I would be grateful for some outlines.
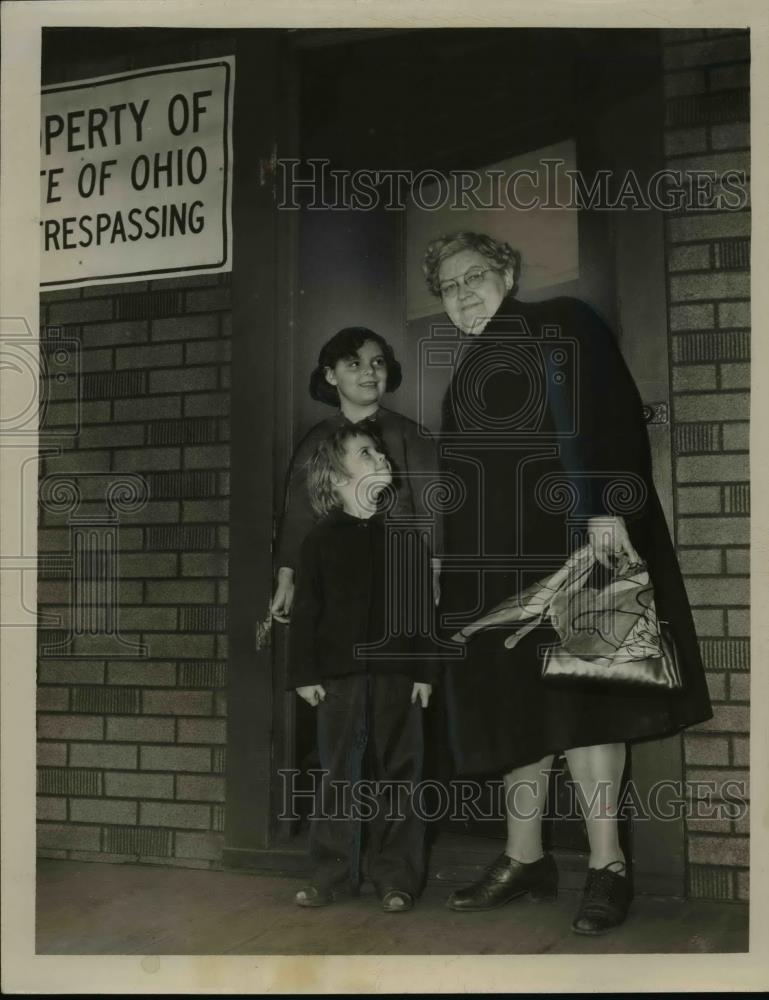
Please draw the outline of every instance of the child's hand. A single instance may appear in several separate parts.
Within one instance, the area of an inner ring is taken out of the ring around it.
[[[412,704],[416,703],[418,698],[421,703],[422,708],[427,708],[432,689],[432,686],[428,683],[418,682],[414,682],[412,689],[411,700]]]
[[[294,581],[294,570],[288,567],[281,567],[278,572],[276,589],[270,605],[270,612],[277,621],[284,623],[289,623],[289,616],[293,602],[295,586]]]
[[[302,686],[296,688],[296,693],[309,704],[314,707],[318,705],[320,701],[324,701],[326,693],[321,684]]]

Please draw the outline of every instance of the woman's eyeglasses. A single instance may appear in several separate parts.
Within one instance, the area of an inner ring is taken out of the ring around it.
[[[492,267],[482,269],[472,269],[462,275],[457,279],[451,279],[440,284],[439,286],[441,297],[445,299],[450,299],[458,295],[461,284],[471,290],[477,289],[484,282],[486,274],[497,269]]]

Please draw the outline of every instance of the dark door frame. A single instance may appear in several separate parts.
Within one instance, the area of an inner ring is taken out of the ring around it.
[[[278,771],[293,766],[294,700],[285,694],[285,636],[268,641],[269,629],[261,630],[261,648],[255,649],[254,625],[265,621],[272,586],[271,547],[274,518],[281,502],[284,477],[292,447],[290,379],[297,233],[296,213],[276,210],[272,180],[275,155],[291,156],[297,137],[298,50],[311,44],[350,43],[350,33],[324,33],[322,38],[260,36],[259,32],[238,33],[235,106],[235,141],[231,497],[227,799],[225,864],[294,871],[304,866],[303,852],[291,839],[292,823],[278,821],[283,786]],[[633,213],[609,221],[605,214],[588,214],[579,240],[596,257],[598,271],[613,276],[617,298],[605,297],[603,312],[616,324],[625,343],[645,333],[638,322],[666,331],[666,295],[648,296],[650,283],[665,290],[662,220],[654,213]],[[633,825],[636,883],[644,891],[684,895],[684,824],[646,821]],[[634,747],[631,776],[642,795],[660,778],[682,778],[683,768],[680,737]],[[662,98],[647,97],[631,149],[617,151],[613,167],[621,172],[624,161],[649,148],[643,169],[651,169],[661,152]],[[606,152],[595,136],[604,109],[593,107],[576,123],[580,168],[589,170],[591,155],[600,158]],[[663,485],[670,481],[669,425],[655,448]],[[644,270],[638,272],[639,247],[643,247]]]

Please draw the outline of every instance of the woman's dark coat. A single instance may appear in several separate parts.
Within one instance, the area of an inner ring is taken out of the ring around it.
[[[681,693],[625,693],[609,688],[588,690],[541,681],[541,648],[556,638],[549,625],[537,628],[511,651],[503,647],[509,628],[479,631],[465,648],[464,659],[447,660],[446,689],[449,736],[459,773],[499,773],[571,747],[663,737],[712,715],[691,613],[664,515],[653,484],[650,451],[640,396],[610,330],[585,303],[567,297],[527,304],[508,297],[480,336],[464,338],[444,402],[440,448],[442,469],[463,497],[445,519],[445,551],[441,607],[444,634],[448,636],[501,601],[558,568],[576,546],[584,543],[587,517],[603,514],[623,515],[634,547],[648,564],[660,619],[669,621],[678,649],[685,682]]]

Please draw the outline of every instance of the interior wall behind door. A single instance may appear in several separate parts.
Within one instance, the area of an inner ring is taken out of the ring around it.
[[[293,396],[293,431],[295,444],[316,423],[333,412],[328,406],[312,401],[308,392],[308,381],[322,345],[342,327],[365,326],[384,336],[392,344],[397,358],[403,355],[406,336],[403,324],[402,275],[397,217],[383,210],[367,212],[359,211],[307,210],[301,215],[299,231],[299,269],[297,323],[294,332],[291,380]],[[396,397],[385,397],[385,404],[400,410]]]

